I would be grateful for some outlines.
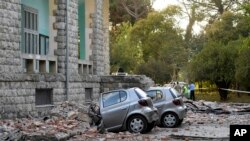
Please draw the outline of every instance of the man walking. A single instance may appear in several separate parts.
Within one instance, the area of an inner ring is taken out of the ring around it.
[[[189,84],[190,96],[190,100],[191,98],[194,102],[195,100],[195,86],[193,82],[191,82],[190,86]]]

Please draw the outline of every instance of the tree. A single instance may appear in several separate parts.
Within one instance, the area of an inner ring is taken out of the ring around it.
[[[242,88],[246,90],[250,90],[250,86],[248,82],[250,78],[250,58],[249,60],[250,52],[250,40],[249,36],[250,32],[250,4],[246,4],[242,6],[243,12],[243,14],[240,18],[238,26],[238,30],[241,34],[243,38],[238,39],[241,43],[242,44],[238,44],[239,48],[239,56],[236,60],[236,64],[235,62],[236,67],[236,71],[235,76],[237,83],[241,85],[241,89]]]
[[[115,72],[119,69],[117,68],[123,68],[126,72],[133,73],[137,65],[142,63],[142,54],[140,48],[139,48],[135,46],[131,45],[130,38],[130,32],[132,28],[132,25],[129,23],[122,23],[119,27],[118,25],[116,32],[111,32],[111,37],[110,41],[112,42],[110,52],[111,50],[110,56],[111,68],[111,72]]]
[[[214,23],[206,27],[206,34],[207,38],[211,39],[211,40],[223,42],[225,44],[227,44],[229,41],[236,40],[239,38],[239,34],[237,31],[237,16],[231,12],[224,12],[220,17],[218,20],[214,21]]]
[[[247,38],[243,40],[242,43],[243,44],[239,50],[239,56],[236,60],[236,64],[235,62],[236,67],[236,71],[235,76],[237,83],[239,83],[241,87],[242,88],[246,90],[250,90],[250,86],[249,82],[250,78],[250,57],[249,59],[250,53],[250,38]]]
[[[215,83],[218,88],[220,96],[221,96],[221,100],[226,100],[227,98],[228,91],[225,91],[219,88],[229,88],[230,85],[232,81],[234,81],[235,68],[234,61],[237,55],[237,51],[234,43],[231,43],[227,45],[223,45],[225,44],[219,42],[209,41],[205,46],[203,50],[196,56],[195,56],[191,62],[190,71],[190,76],[197,81],[207,81],[207,80],[212,82]]]
[[[147,16],[148,12],[152,11],[152,4],[150,0],[110,0],[110,16],[113,27],[114,26],[120,23],[125,22],[129,22],[133,24],[138,20]]]
[[[183,39],[181,35],[181,30],[174,24],[175,20],[174,16],[180,13],[180,7],[174,6],[169,6],[165,11],[159,12],[150,12],[146,19],[142,19],[135,23],[131,32],[131,39],[134,46],[140,46],[142,50],[143,55],[143,59],[145,63],[140,65],[137,72],[141,74],[146,74],[151,77],[156,79],[155,82],[162,83],[168,81],[172,79],[177,79],[175,76],[187,61],[187,52],[185,48],[184,49]],[[152,72],[154,69],[155,73]]]

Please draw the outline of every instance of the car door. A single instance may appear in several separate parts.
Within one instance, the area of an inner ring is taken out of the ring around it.
[[[129,106],[128,95],[126,91],[114,91],[112,92],[103,94],[102,97],[101,113],[104,123],[105,128],[109,130],[110,129],[115,129],[120,128],[123,124],[125,118],[129,109]]]

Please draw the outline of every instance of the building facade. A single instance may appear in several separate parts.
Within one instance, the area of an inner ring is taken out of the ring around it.
[[[98,96],[100,88],[101,75],[109,74],[108,25],[108,11],[109,5],[108,0],[1,0],[0,5],[0,99],[0,112],[2,116],[13,117],[21,117],[29,114],[35,115],[47,108],[49,108],[58,103],[66,100],[80,102],[90,101]]]
[[[125,78],[124,76],[113,78],[109,75],[109,0],[1,0],[0,3],[0,118],[8,118],[23,117],[29,115],[36,116],[45,114],[47,110],[64,101],[72,101],[84,104],[89,102],[98,98],[100,92],[121,87],[139,86],[144,87],[148,84],[144,82],[145,76],[134,76],[130,79]]]

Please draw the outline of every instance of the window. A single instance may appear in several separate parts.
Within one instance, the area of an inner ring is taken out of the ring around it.
[[[85,0],[78,0],[78,32],[79,30],[78,35],[78,47],[79,59],[85,60],[86,59],[86,55],[85,40],[85,31],[86,33],[85,28],[86,30],[85,19],[86,17],[85,16],[86,12],[85,14]]]
[[[49,50],[49,37],[45,35],[39,34],[38,27],[39,22],[38,15],[38,10],[34,8],[23,5],[22,8],[22,25],[23,29],[22,44],[22,53],[32,54],[47,55]]]
[[[127,99],[127,95],[126,92],[122,91],[120,91],[120,94],[121,102],[125,101]]]
[[[23,5],[22,17],[23,31],[23,35],[22,39],[23,39],[22,51],[23,53],[32,54],[38,54],[38,35],[39,37],[38,30],[38,10],[34,9],[35,8],[28,7]]]
[[[92,97],[93,89],[91,88],[85,88],[85,101],[87,102],[91,102],[92,101]]]
[[[42,55],[47,55],[49,50],[49,37],[41,34],[39,34],[39,54]]]
[[[148,91],[147,94],[147,96],[151,98],[153,100],[151,101],[156,101],[162,99],[163,97],[163,93],[159,90],[151,90],[153,91]]]
[[[52,97],[53,89],[36,89],[35,99],[35,103],[37,106],[46,105],[50,105],[54,104],[52,102]]]
[[[103,107],[107,107],[124,101],[127,99],[127,93],[124,91],[116,91],[114,92],[103,94],[103,98],[102,99],[103,103]]]

